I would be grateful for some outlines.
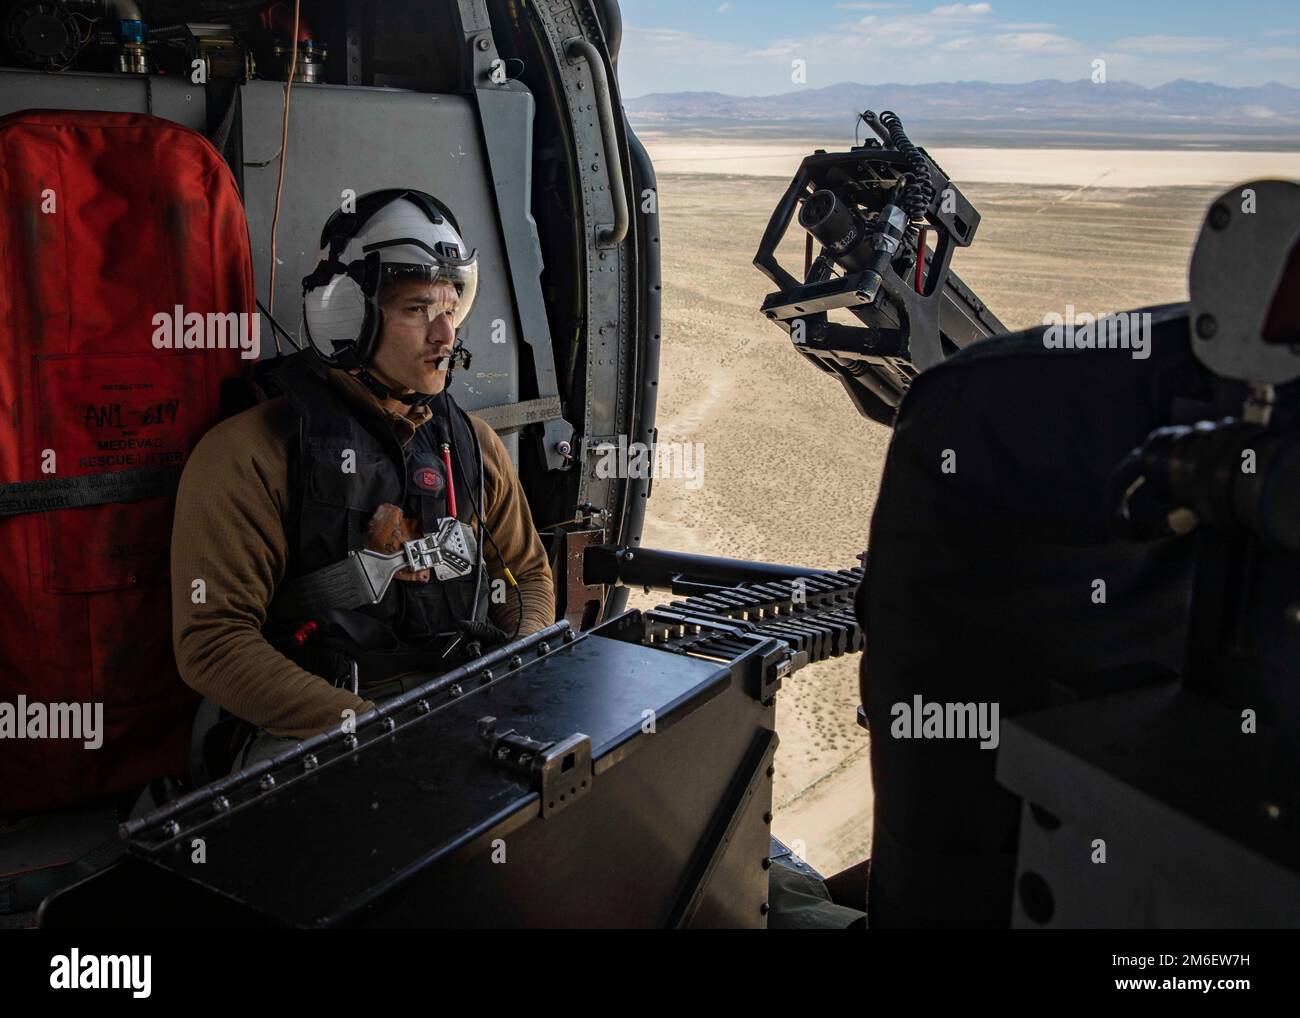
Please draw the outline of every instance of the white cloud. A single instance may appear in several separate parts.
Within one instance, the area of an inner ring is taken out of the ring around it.
[[[1026,52],[1060,53],[1074,48],[1072,41],[1064,37],[1050,33],[1034,32],[1022,32],[1018,33],[1005,33],[994,36],[994,41],[1000,44],[1008,50],[1021,53]]]
[[[937,41],[936,27],[923,16],[905,16],[885,17],[870,15],[859,20],[854,27],[857,38],[897,48],[907,48],[929,46]],[[821,44],[830,46],[832,53],[837,45],[843,45],[845,40],[855,37],[854,35],[833,34],[820,37]]]
[[[752,63],[753,52],[734,43],[710,39],[679,29],[625,25],[623,47],[620,54],[620,78],[626,78],[627,65],[642,62],[654,68],[679,68],[682,73],[670,75],[668,82],[658,75],[660,84],[639,88],[635,85],[628,95],[639,95],[649,91],[694,90],[706,87],[699,84],[698,71],[703,67],[719,69],[723,73],[734,76],[738,68]],[[739,91],[725,86],[722,90]]]
[[[1142,52],[1167,54],[1212,52],[1229,48],[1232,44],[1227,40],[1215,37],[1151,35],[1147,36],[1122,38],[1113,44],[1115,48]]]
[[[717,13],[723,13],[727,11],[731,6],[730,2],[723,2],[717,9]]]
[[[991,13],[993,7],[988,3],[974,3],[970,4],[954,3],[933,8],[930,15],[942,18],[955,18],[976,17]]]
[[[881,10],[896,9],[906,7],[906,4],[890,3],[863,3],[849,2],[847,3],[838,3],[833,6],[837,9],[852,10]]]
[[[1249,60],[1264,60],[1283,59],[1287,60],[1300,59],[1300,47],[1270,46],[1256,47],[1245,50],[1242,56]]]

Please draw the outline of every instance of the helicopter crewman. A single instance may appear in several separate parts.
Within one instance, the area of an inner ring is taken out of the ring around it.
[[[445,386],[461,350],[455,334],[472,307],[477,284],[477,255],[467,250],[451,212],[430,194],[392,188],[357,197],[354,212],[335,211],[323,228],[321,261],[304,280],[304,349],[277,362],[265,386],[275,397],[218,425],[201,440],[188,461],[178,491],[172,544],[173,644],[183,680],[242,723],[230,749],[239,768],[365,712],[381,700],[464,663],[493,646],[541,629],[554,622],[554,588],[548,560],[507,449],[488,424],[460,409]]]

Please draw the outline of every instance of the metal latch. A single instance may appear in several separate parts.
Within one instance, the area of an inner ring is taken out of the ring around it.
[[[774,702],[776,693],[781,687],[783,679],[808,663],[807,651],[795,651],[786,643],[778,639],[765,638],[762,643],[770,643],[771,646],[746,658],[750,673],[746,684],[748,692],[754,699],[767,706]]]
[[[593,779],[590,736],[576,733],[562,740],[542,742],[511,729],[503,733],[496,731],[496,717],[486,716],[478,720],[479,737],[485,744],[489,758],[493,765],[522,777],[541,798],[541,815],[545,818],[567,807],[590,790]]]

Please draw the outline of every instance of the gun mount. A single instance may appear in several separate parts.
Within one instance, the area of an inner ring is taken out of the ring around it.
[[[789,333],[797,349],[820,369],[839,378],[859,412],[879,422],[891,425],[896,408],[916,373],[977,340],[1006,331],[1003,325],[949,267],[956,248],[970,246],[981,219],[978,212],[927,153],[910,142],[896,114],[864,112],[860,116],[879,136],[842,153],[818,151],[804,159],[769,220],[753,263],[781,289],[764,298],[762,313]],[[780,265],[776,252],[797,214],[798,225],[807,231],[802,280]],[[863,324],[854,326],[830,320],[831,311],[847,311]]]

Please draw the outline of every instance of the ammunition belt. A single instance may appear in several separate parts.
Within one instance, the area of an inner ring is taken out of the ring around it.
[[[853,610],[854,593],[863,576],[861,567],[793,579],[721,587],[643,612],[646,644],[701,657],[734,659],[753,647],[752,637],[770,637],[785,641],[793,653],[805,652],[809,664],[863,650],[864,640]]]

